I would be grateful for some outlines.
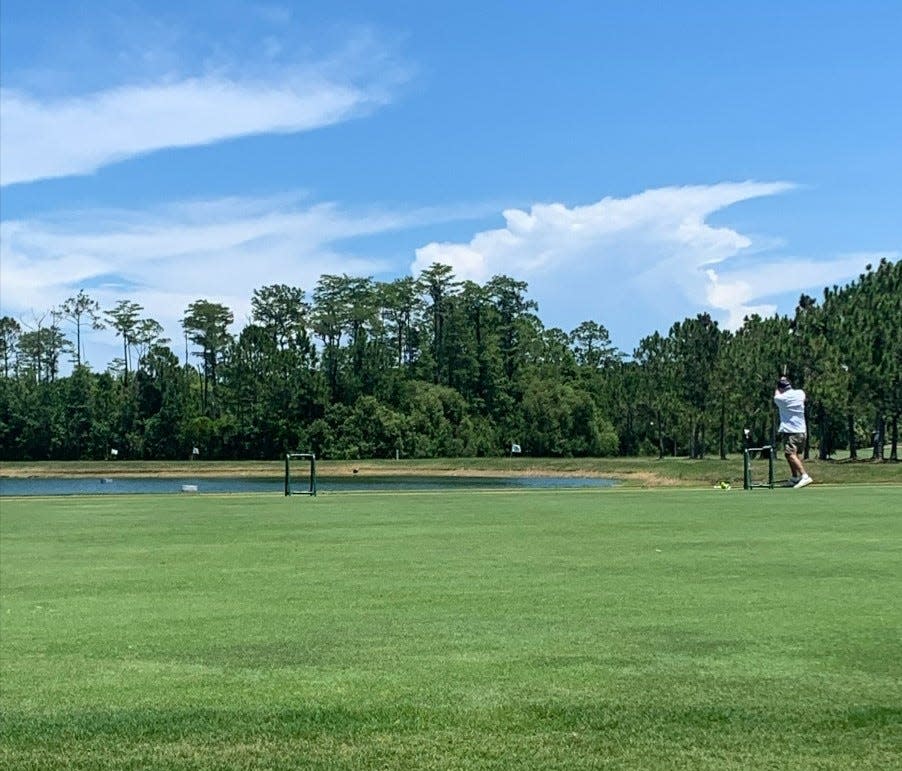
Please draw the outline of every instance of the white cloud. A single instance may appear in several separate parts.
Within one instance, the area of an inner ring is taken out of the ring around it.
[[[608,263],[619,261],[625,252],[629,257],[627,269],[634,273],[658,266],[663,259],[689,261],[701,265],[717,263],[750,245],[749,239],[728,228],[710,226],[704,219],[711,213],[742,200],[779,193],[793,188],[789,183],[745,183],[654,189],[624,199],[606,198],[594,204],[569,208],[561,204],[535,204],[528,212],[512,209],[503,212],[507,227],[476,234],[468,245],[433,243],[417,250],[414,271],[427,267],[433,261],[445,262],[459,270],[460,277],[479,280],[496,273],[525,271],[540,274],[593,259]]]
[[[727,311],[726,325],[733,330],[742,324],[743,317],[756,313],[762,316],[772,315],[778,308],[774,302],[759,304],[754,302],[789,293],[816,292],[834,284],[843,284],[863,271],[867,264],[880,262],[881,257],[896,261],[902,253],[896,252],[858,253],[840,255],[824,261],[801,257],[786,257],[765,262],[760,260],[756,266],[730,269],[727,265],[720,276],[713,270],[708,272],[707,300],[712,308]]]
[[[845,282],[882,256],[898,260],[899,253],[842,255],[825,260],[789,256],[770,238],[761,252],[758,239],[706,221],[711,214],[735,202],[791,189],[786,183],[743,183],[653,190],[623,199],[608,198],[589,206],[569,208],[558,203],[504,212],[506,227],[477,233],[466,243],[430,243],[416,250],[415,274],[437,261],[453,266],[456,277],[483,282],[499,273],[529,282],[529,297],[539,302],[539,315],[545,324],[570,330],[586,319],[605,324],[617,345],[629,351],[641,337],[705,310],[733,329],[748,313],[772,314],[781,296],[818,291],[825,285]],[[0,221],[0,312],[25,320],[55,307],[82,288],[109,310],[120,298],[136,301],[179,343],[181,316],[192,301],[203,298],[229,306],[239,328],[247,319],[253,289],[272,283],[288,283],[312,291],[322,274],[396,276],[403,268],[384,259],[360,256],[348,241],[487,215],[484,208],[349,211],[335,204],[309,202],[296,195],[266,198],[226,198],[176,203],[150,210],[81,210],[37,218]],[[118,354],[111,334],[100,332],[110,347],[89,360],[101,366]]]
[[[411,228],[474,214],[467,209],[347,212],[332,204],[302,204],[294,197],[260,199],[236,198],[175,204],[151,211],[82,211],[59,214],[52,218],[0,222],[0,306],[3,314],[25,319],[53,308],[83,288],[107,310],[120,299],[129,299],[143,305],[145,314],[161,322],[170,338],[179,340],[181,318],[189,303],[202,298],[227,305],[234,313],[238,328],[247,320],[253,290],[272,283],[287,283],[304,288],[309,294],[322,274],[374,275],[389,269],[382,260],[359,256],[351,248],[339,248],[337,242]],[[94,362],[107,362],[116,352],[95,357]]]
[[[253,134],[299,132],[349,119],[388,100],[391,89],[374,81],[360,86],[351,79],[319,74],[311,70],[285,71],[274,79],[246,81],[215,75],[144,85],[129,85],[73,98],[42,102],[23,92],[6,88],[0,90],[0,184],[6,185],[68,175],[92,173],[102,166],[125,158],[165,148],[195,146]]]
[[[605,323],[616,342],[620,336],[636,342],[636,335],[666,330],[673,321],[707,310],[729,328],[737,328],[745,315],[757,312],[769,316],[777,305],[764,301],[779,294],[817,287],[856,275],[868,259],[859,255],[814,262],[809,259],[788,259],[777,254],[757,255],[753,269],[734,267],[740,257],[774,245],[772,239],[761,244],[729,227],[713,225],[707,220],[712,214],[741,201],[783,193],[795,187],[788,182],[745,182],[653,189],[625,198],[607,198],[590,205],[569,208],[561,204],[536,204],[527,211],[512,209],[503,212],[505,227],[478,233],[467,243],[431,243],[417,250],[412,269],[415,274],[437,261],[451,266],[458,278],[482,281],[501,273],[529,282],[529,296],[538,301],[540,318],[569,330],[585,319]]]

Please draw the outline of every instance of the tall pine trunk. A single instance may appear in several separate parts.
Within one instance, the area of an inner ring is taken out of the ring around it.
[[[660,410],[656,410],[656,422],[658,437],[658,445],[659,459],[663,458],[664,454],[663,431],[661,423],[661,414]]]
[[[898,461],[898,412],[892,416],[891,428],[891,445],[890,460],[896,462]]]
[[[818,460],[827,460],[833,448],[832,438],[825,408],[821,405],[818,409],[818,433],[820,437],[818,455]]]
[[[872,460],[884,461],[885,430],[886,426],[883,414],[878,412],[876,419],[876,424],[873,436],[873,449]]]
[[[849,449],[849,460],[857,460],[858,457],[857,452],[857,446],[855,433],[854,416],[851,410],[847,415],[847,426]]]
[[[726,425],[725,426],[726,418],[725,419],[726,411],[725,403],[722,400],[721,408],[719,432],[719,453],[721,461],[726,459],[726,445],[725,441]]]

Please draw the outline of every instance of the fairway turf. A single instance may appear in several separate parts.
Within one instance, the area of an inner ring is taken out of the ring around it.
[[[476,492],[322,495],[316,499],[255,496],[124,496],[113,498],[4,499],[0,504],[0,764],[3,768],[160,769],[253,768],[282,769],[892,769],[902,764],[901,487],[828,487],[816,485],[802,492],[733,490]]]

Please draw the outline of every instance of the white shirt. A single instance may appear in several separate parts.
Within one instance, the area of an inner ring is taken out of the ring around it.
[[[780,419],[779,432],[784,433],[807,433],[804,408],[806,398],[804,390],[791,388],[781,393],[775,393],[774,401],[779,411]]]

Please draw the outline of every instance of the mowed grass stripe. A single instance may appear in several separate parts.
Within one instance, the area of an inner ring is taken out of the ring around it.
[[[0,650],[4,768],[599,768],[890,768],[899,765],[900,729],[900,494],[895,487],[785,491],[495,491],[373,495],[325,495],[315,499],[254,496],[136,496],[2,501],[0,508]]]

